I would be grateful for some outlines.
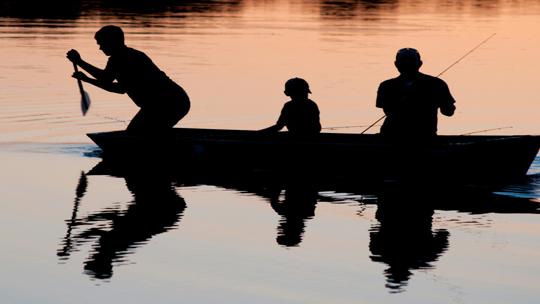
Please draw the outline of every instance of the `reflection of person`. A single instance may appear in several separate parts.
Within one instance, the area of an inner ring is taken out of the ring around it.
[[[96,32],[95,38],[103,53],[110,57],[104,70],[98,68],[84,61],[76,50],[70,50],[67,54],[68,59],[89,73],[94,79],[81,72],[74,73],[73,77],[89,83],[108,91],[121,94],[126,93],[140,109],[127,128],[130,131],[143,131],[162,130],[171,128],[188,113],[190,106],[190,101],[185,91],[156,66],[148,56],[142,52],[126,46],[124,42],[124,34],[120,27],[108,25]]]
[[[284,104],[279,118],[275,125],[262,130],[266,132],[276,132],[286,127],[291,134],[300,135],[310,135],[317,134],[321,131],[321,127],[318,107],[315,102],[308,98],[308,94],[311,93],[308,83],[304,79],[298,78],[293,78],[286,81],[284,94],[292,99]]]
[[[112,276],[112,264],[145,243],[155,235],[165,232],[174,228],[181,217],[186,207],[184,199],[178,195],[169,181],[154,176],[150,178],[134,176],[126,178],[126,185],[134,197],[134,201],[123,214],[108,215],[107,211],[103,212],[103,217],[111,220],[111,229],[105,232],[101,232],[99,240],[94,248],[94,252],[85,263],[84,270],[90,275],[97,278],[108,278]]]
[[[127,188],[133,195],[134,201],[128,205],[126,210],[119,211],[109,208],[89,215],[80,219],[75,218],[80,198],[86,189],[86,178],[82,179],[77,189],[77,196],[72,218],[68,225],[68,233],[62,247],[58,252],[59,258],[66,259],[74,247],[98,238],[91,254],[84,265],[85,273],[97,279],[106,279],[112,277],[114,263],[125,259],[126,255],[133,253],[135,249],[149,242],[152,237],[175,228],[181,218],[186,207],[184,199],[177,193],[169,179],[158,174],[149,174],[147,175],[130,175],[125,177]],[[84,229],[76,233],[72,233],[78,229]],[[104,221],[111,224],[104,225]],[[106,225],[109,229],[104,229]]]
[[[317,202],[317,192],[315,188],[307,185],[296,185],[285,188],[284,198],[281,202],[279,199],[279,192],[274,193],[270,199],[271,205],[275,212],[279,214],[282,218],[277,229],[278,235],[276,239],[278,244],[289,247],[294,246],[298,246],[301,242],[305,227],[306,220],[313,218],[315,214],[315,210]]]
[[[438,109],[444,116],[453,116],[455,109],[454,100],[446,83],[442,79],[418,72],[423,63],[417,50],[410,48],[399,49],[396,56],[395,65],[400,74],[397,78],[386,80],[380,84],[377,95],[376,106],[383,109],[386,117],[380,131],[382,135],[397,136],[402,135],[419,137],[434,136],[437,132],[437,115]]]
[[[411,197],[415,194],[408,195],[403,192],[386,192],[381,196],[376,213],[376,217],[380,224],[371,230],[369,247],[372,254],[370,258],[374,261],[385,263],[389,267],[384,271],[387,278],[387,287],[398,292],[406,285],[411,275],[411,270],[429,268],[433,267],[432,262],[436,261],[439,257],[448,248],[448,231],[443,229],[432,232],[432,218],[434,211],[429,205],[430,200],[419,199],[412,201],[414,205],[404,204],[403,197]]]

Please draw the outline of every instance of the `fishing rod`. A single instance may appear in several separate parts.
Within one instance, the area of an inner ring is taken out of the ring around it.
[[[450,65],[437,75],[434,77],[439,77],[447,71],[454,66],[473,52],[477,49],[484,44],[494,36],[497,34],[495,32],[474,47]],[[363,134],[370,129],[376,124],[386,117],[386,115],[384,115],[381,117],[373,123],[359,134]]]
[[[474,134],[483,133],[487,132],[492,131],[500,130],[514,128],[511,126],[508,126],[504,127],[494,128],[482,130],[476,131],[471,132],[467,133],[460,134],[460,136],[465,136]]]

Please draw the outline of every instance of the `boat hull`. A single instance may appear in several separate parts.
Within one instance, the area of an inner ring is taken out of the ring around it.
[[[511,181],[525,176],[540,147],[540,136],[440,136],[430,141],[398,140],[388,140],[378,135],[324,133],[308,138],[295,137],[288,133],[264,134],[256,131],[177,128],[166,134],[154,135],[136,135],[123,131],[87,134],[103,151],[104,159],[127,163],[135,167],[156,164],[172,170],[224,170],[233,174],[237,170],[261,171],[292,176],[300,174],[352,178],[360,180],[418,180],[423,182],[431,180],[460,183],[487,183]]]

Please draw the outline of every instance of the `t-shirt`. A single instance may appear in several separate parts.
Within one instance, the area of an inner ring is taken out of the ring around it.
[[[413,81],[408,81],[401,76],[382,82],[379,87],[377,97],[376,106],[384,109],[386,116],[387,116],[381,128],[381,134],[398,135],[436,135],[437,129],[437,119],[438,109],[442,109],[443,113],[455,110],[455,101],[451,94],[447,85],[442,79],[420,73]]]
[[[284,105],[277,123],[279,125],[285,125],[289,132],[302,135],[319,133],[321,129],[319,114],[319,110],[315,102],[309,99],[305,100],[294,100],[289,101]]]
[[[175,101],[177,94],[183,90],[162,71],[157,67],[147,55],[142,52],[131,48],[127,47],[120,52],[110,57],[104,70],[123,87],[130,98],[141,108],[155,107],[164,106]]]

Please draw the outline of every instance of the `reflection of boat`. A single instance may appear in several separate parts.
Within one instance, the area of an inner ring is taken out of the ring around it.
[[[167,159],[169,165],[176,163],[183,168],[189,165],[220,167],[246,168],[267,170],[288,171],[306,170],[375,179],[401,178],[410,176],[432,178],[432,176],[443,177],[453,181],[466,182],[505,181],[525,176],[540,147],[540,136],[440,136],[426,143],[412,140],[388,141],[378,135],[324,133],[308,138],[297,138],[288,133],[266,134],[257,131],[194,129],[177,128],[166,134],[136,135],[121,131],[87,134],[103,150],[105,158],[130,159],[140,160],[149,156]]]
[[[436,269],[438,260],[450,249],[450,230],[434,227],[433,222],[435,212],[439,210],[449,210],[473,214],[500,213],[540,214],[539,202],[529,199],[496,194],[479,187],[460,187],[439,189],[427,187],[420,183],[400,184],[391,183],[382,187],[372,187],[343,179],[332,180],[309,174],[284,175],[258,174],[243,171],[206,169],[208,170],[175,171],[175,177],[170,177],[175,187],[189,187],[199,185],[210,185],[254,195],[267,201],[274,212],[281,216],[277,229],[276,241],[280,246],[293,247],[303,246],[304,235],[312,235],[316,231],[310,231],[309,223],[316,215],[316,207],[325,203],[338,203],[356,201],[359,207],[370,204],[377,204],[377,210],[375,216],[377,223],[372,226],[369,232],[369,256],[372,261],[386,265],[384,272],[387,288],[392,292],[402,292],[418,270]],[[130,176],[132,171],[151,179],[170,172],[156,174],[155,169],[149,163],[137,165],[124,166],[118,162],[104,160],[93,168],[88,175]],[[349,238],[354,239],[357,232],[352,232]]]
[[[534,186],[535,180],[527,179],[520,183],[511,184],[502,188],[487,188],[468,185],[451,187],[428,187],[420,181],[416,181],[405,184],[381,184],[359,183],[354,178],[348,179],[338,179],[301,172],[289,175],[275,174],[263,174],[243,171],[204,169],[198,170],[176,170],[172,172],[161,169],[159,175],[165,176],[176,186],[182,187],[187,186],[210,185],[252,194],[266,198],[271,201],[284,190],[304,191],[304,197],[313,197],[313,192],[318,193],[318,197],[326,202],[340,201],[344,199],[355,200],[362,204],[378,203],[377,199],[368,199],[372,197],[377,197],[387,193],[396,193],[396,189],[410,189],[419,191],[424,202],[429,201],[429,207],[438,210],[454,211],[473,214],[497,213],[510,214],[540,214],[540,205],[538,199],[520,197],[521,193],[499,194],[501,189],[512,188],[523,189]],[[133,174],[140,175],[157,176],[151,161],[141,164],[125,164],[105,159],[99,163],[86,174],[91,175],[105,175],[119,177],[129,176]],[[407,208],[412,208],[414,204],[405,204]]]

